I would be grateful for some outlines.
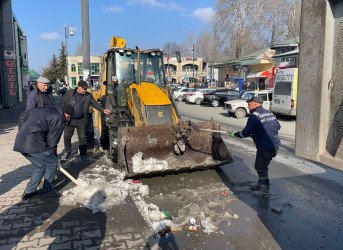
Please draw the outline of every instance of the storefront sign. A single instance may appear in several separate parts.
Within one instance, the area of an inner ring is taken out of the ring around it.
[[[9,95],[11,96],[15,96],[16,94],[15,82],[14,67],[14,60],[7,60],[6,59],[5,64],[8,70],[7,78],[9,85]]]
[[[237,72],[233,72],[233,76],[236,78],[239,77],[239,72],[235,71]]]

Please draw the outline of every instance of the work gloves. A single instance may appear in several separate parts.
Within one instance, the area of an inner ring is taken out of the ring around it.
[[[235,133],[237,132],[233,131],[230,133],[231,137],[235,137]]]

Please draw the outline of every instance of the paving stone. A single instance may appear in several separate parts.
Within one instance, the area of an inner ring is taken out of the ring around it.
[[[113,236],[116,241],[127,240],[132,239],[132,235],[128,234],[122,235],[118,235],[117,234],[113,235]]]
[[[55,239],[55,237],[46,237],[39,239],[39,245],[42,246],[47,245],[51,245],[52,241],[53,243]]]
[[[81,232],[77,232],[79,233],[68,235],[62,235],[62,242],[68,241],[71,240],[82,240],[81,236]]]
[[[56,244],[51,244],[49,249],[53,250],[64,249],[72,249],[72,242],[70,241],[68,242]]]
[[[88,232],[86,231],[82,232],[82,238],[85,239],[95,237],[102,237],[101,232],[100,230],[95,230],[97,231],[88,231]]]
[[[30,227],[31,223],[32,222],[28,222],[26,223],[14,223],[13,226],[14,230],[16,228],[19,228]]]
[[[19,242],[17,245],[17,249],[27,248],[32,247],[37,247],[39,243],[38,239],[36,239],[32,241],[23,242]]]
[[[40,232],[33,234],[30,238],[29,236],[29,240],[39,239],[40,238],[44,238],[45,234],[44,232]]]
[[[61,229],[63,230],[52,230],[52,236],[61,235],[70,234],[70,230],[69,229],[65,230]]]
[[[146,243],[143,239],[139,239],[137,240],[127,240],[126,243],[128,248],[130,249],[134,247],[143,246],[147,245],[146,244]]]
[[[63,221],[62,224],[64,228],[67,227],[71,227],[80,226],[80,221],[78,220],[73,221],[67,222]]]

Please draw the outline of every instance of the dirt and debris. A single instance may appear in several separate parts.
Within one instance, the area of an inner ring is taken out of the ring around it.
[[[194,189],[182,189],[172,193],[162,195],[157,195],[153,197],[149,197],[149,187],[139,182],[128,180],[124,180],[125,173],[119,171],[104,165],[99,165],[85,173],[81,173],[78,179],[80,186],[76,186],[62,193],[61,204],[74,206],[81,205],[93,211],[94,213],[110,209],[117,205],[126,204],[125,200],[129,194],[142,216],[156,233],[167,227],[174,228],[186,228],[190,226],[190,217],[201,223],[193,226],[201,227],[205,233],[212,233],[218,231],[219,225],[222,221],[226,221],[228,227],[232,220],[239,219],[237,214],[232,215],[227,205],[234,199],[231,191],[227,187],[225,195],[223,193],[224,188],[222,184],[218,184],[201,187]],[[157,205],[160,199],[164,199],[173,200],[178,207],[178,211],[173,213],[172,218],[164,213],[162,208]]]

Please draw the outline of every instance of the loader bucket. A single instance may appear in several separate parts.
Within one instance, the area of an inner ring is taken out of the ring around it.
[[[221,137],[220,134],[206,131],[200,131],[199,128],[219,130],[219,122],[205,122],[197,123],[196,129],[190,122],[184,122],[173,125],[163,125],[135,127],[120,127],[118,135],[118,163],[119,167],[127,172],[126,177],[154,175],[158,175],[200,169],[207,169],[234,162],[233,159]],[[181,153],[174,149],[181,143],[185,144],[184,152],[182,152],[182,146],[176,149],[181,149]]]

